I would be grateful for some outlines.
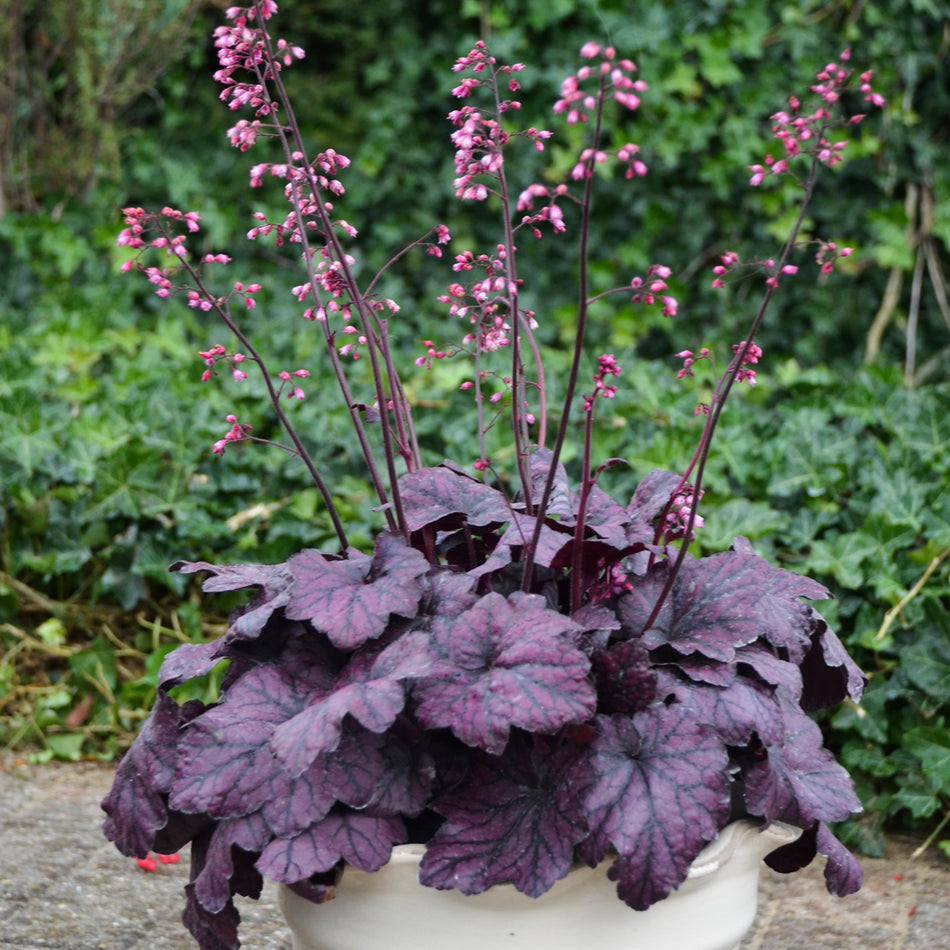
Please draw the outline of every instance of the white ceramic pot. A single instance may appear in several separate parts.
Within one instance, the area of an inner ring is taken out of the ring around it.
[[[605,877],[609,861],[597,868],[578,867],[538,899],[528,898],[506,884],[474,896],[424,887],[418,883],[418,867],[425,845],[397,845],[388,864],[374,874],[347,868],[334,899],[318,906],[281,886],[278,900],[292,933],[294,950],[495,950],[500,947],[521,950],[569,950],[594,946],[599,950],[734,950],[752,925],[756,913],[760,862],[768,853],[797,839],[801,830],[780,823],[761,830],[756,822],[745,820],[731,824],[702,851],[690,868],[688,879],[678,891],[641,913],[628,908],[616,895],[615,885]]]

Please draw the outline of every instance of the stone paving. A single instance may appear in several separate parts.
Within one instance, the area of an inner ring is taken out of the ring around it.
[[[176,865],[159,865],[155,873],[142,872],[134,861],[123,857],[101,835],[102,814],[98,805],[111,784],[111,768],[95,763],[32,765],[8,756],[0,764],[0,950],[195,950],[195,943],[181,925],[182,889],[188,877],[187,855]],[[884,859],[863,859],[867,881],[862,892],[842,900],[826,894],[819,865],[789,877],[762,870],[760,911],[754,927],[741,950],[950,950],[950,863],[935,849],[914,860],[910,856],[917,842],[893,838]],[[292,950],[289,935],[280,918],[271,885],[260,901],[240,901],[242,942],[246,950]]]

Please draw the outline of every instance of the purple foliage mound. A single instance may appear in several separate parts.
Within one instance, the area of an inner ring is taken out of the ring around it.
[[[862,115],[851,109],[883,106],[867,71],[854,76],[848,51],[822,68],[806,97],[791,96],[771,127],[785,158],[751,166],[751,187],[789,177],[802,189],[798,214],[779,253],[750,263],[727,251],[713,269],[713,289],[745,272],[760,280],[761,302],[725,369],[717,371],[710,349],[680,351],[682,379],[706,362],[715,376],[695,454],[682,473],[648,473],[625,506],[602,489],[593,451],[595,411],[624,383],[615,354],[601,353],[588,394],[579,393],[591,308],[625,296],[625,306],[676,316],[672,268],[659,264],[607,291],[591,285],[591,213],[597,180],[617,172],[633,187],[649,173],[638,146],[606,127],[608,108],[634,113],[648,87],[633,62],[591,41],[580,49],[584,64],[564,80],[553,111],[586,142],[572,168],[554,166],[525,188],[508,181],[507,149],[522,143],[542,154],[551,132],[536,126],[514,129],[523,64],[499,64],[482,40],[454,64],[460,108],[450,111],[458,199],[498,205],[501,237],[490,254],[456,251],[447,293],[437,298],[465,335],[457,345],[425,342],[416,370],[441,360],[471,360],[471,377],[458,387],[475,398],[477,457],[426,464],[390,328],[400,307],[376,288],[413,248],[440,259],[451,232],[440,224],[396,254],[364,285],[349,247],[357,229],[336,214],[349,159],[330,148],[310,154],[281,76],[305,52],[270,33],[275,0],[253,0],[215,31],[224,101],[255,116],[237,121],[227,136],[241,152],[269,140],[272,159],[250,167],[250,185],[281,179],[290,211],[278,222],[259,211],[248,237],[298,252],[307,278],[292,290],[327,359],[320,398],[340,394],[379,515],[372,554],[351,546],[331,480],[288,413],[303,397],[308,369],[274,371],[246,329],[261,285],[241,280],[222,290],[216,275],[232,258],[189,249],[200,229],[197,211],[126,209],[118,243],[132,255],[122,269],[143,273],[161,299],[177,295],[228,332],[233,348],[217,343],[200,352],[206,383],[223,374],[239,387],[254,372],[288,444],[262,438],[234,413],[215,455],[255,442],[281,448],[302,461],[339,543],[335,553],[307,549],[274,566],[178,562],[172,570],[206,574],[205,591],[253,591],[217,642],[180,646],[160,668],[157,701],[105,799],[106,833],[126,855],[174,851],[191,842],[192,865],[184,921],[204,950],[238,947],[235,894],[258,896],[265,874],[318,904],[332,897],[346,866],[376,872],[399,842],[425,841],[421,884],[475,894],[504,882],[536,898],[579,863],[607,864],[621,901],[645,910],[680,886],[699,851],[736,817],[789,823],[803,830],[801,838],[768,858],[774,868],[791,872],[824,853],[828,888],[841,896],[860,887],[860,867],[827,827],[861,809],[848,776],[826,748],[809,712],[861,696],[865,679],[811,603],[830,596],[819,583],[769,565],[740,537],[725,554],[690,556],[713,434],[731,390],[754,379],[762,351],[754,341],[780,283],[793,281],[804,248],[824,275],[852,251],[802,232],[819,171],[837,165]],[[524,304],[518,243],[576,235],[575,339],[560,412],[551,404],[542,355],[544,326]],[[226,663],[217,700],[177,702],[175,688]],[[561,463],[578,408],[584,432],[574,447],[581,474],[571,482]]]
[[[237,946],[234,894],[259,894],[263,874],[319,901],[331,894],[345,863],[372,872],[387,862],[392,845],[421,837],[429,842],[421,870],[422,884],[474,894],[504,881],[535,897],[567,874],[573,863],[614,859],[608,873],[626,904],[642,910],[680,886],[700,849],[738,815],[791,823],[807,831],[802,841],[772,855],[776,868],[790,871],[825,853],[829,890],[846,895],[860,885],[860,867],[826,827],[860,808],[845,770],[836,763],[806,711],[861,697],[864,679],[809,601],[828,597],[821,584],[769,565],[739,538],[728,553],[685,561],[656,619],[646,624],[671,565],[652,525],[668,505],[677,477],[654,472],[625,508],[594,489],[599,509],[612,513],[609,525],[590,524],[580,560],[586,594],[582,608],[569,612],[570,589],[576,503],[561,471],[562,514],[547,519],[531,592],[521,592],[511,528],[519,519],[492,490],[446,465],[405,476],[404,502],[415,531],[408,546],[397,534],[380,534],[373,555],[337,559],[308,550],[275,567],[178,563],[179,572],[209,571],[206,590],[256,589],[217,642],[179,647],[163,663],[158,701],[105,799],[108,836],[128,855],[175,850],[191,841],[193,867],[186,920],[204,948]],[[168,691],[224,661],[229,663],[220,698],[212,705],[177,704]],[[475,493],[478,510],[495,515],[468,520]],[[547,458],[538,452],[533,463],[542,475]]]

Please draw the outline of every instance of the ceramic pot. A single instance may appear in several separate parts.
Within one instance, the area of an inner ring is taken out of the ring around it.
[[[610,860],[594,870],[580,865],[537,900],[525,896],[506,884],[474,896],[424,887],[418,883],[418,866],[426,846],[413,844],[394,847],[390,862],[379,871],[371,874],[347,868],[334,899],[318,906],[281,886],[278,901],[293,935],[293,950],[495,950],[500,947],[526,950],[575,950],[593,945],[602,950],[734,950],[752,925],[756,913],[760,862],[768,853],[797,839],[801,830],[777,823],[761,831],[757,822],[742,820],[729,825],[697,857],[682,888],[643,912],[634,911],[621,902],[606,875]]]

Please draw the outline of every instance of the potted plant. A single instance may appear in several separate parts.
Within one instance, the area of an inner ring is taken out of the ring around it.
[[[304,550],[276,565],[177,562],[171,570],[206,574],[205,591],[252,590],[218,641],[176,648],[163,662],[154,706],[105,799],[106,833],[126,855],[173,852],[191,842],[191,871],[184,921],[204,949],[238,946],[234,894],[257,896],[266,875],[314,905],[347,892],[347,880],[410,864],[412,882],[472,897],[489,891],[540,899],[580,867],[596,868],[616,907],[631,921],[716,863],[731,824],[754,829],[751,900],[759,854],[783,844],[768,860],[777,870],[795,871],[821,852],[829,889],[842,896],[860,887],[861,867],[827,827],[861,808],[848,778],[807,713],[861,696],[864,678],[812,603],[830,596],[820,584],[769,564],[741,537],[725,552],[697,558],[687,550],[703,519],[696,512],[715,424],[735,383],[754,381],[755,336],[780,281],[795,272],[800,228],[820,168],[839,162],[843,143],[828,138],[837,124],[861,119],[840,114],[845,90],[880,106],[867,72],[855,83],[845,55],[819,72],[809,102],[795,99],[772,120],[786,157],[752,167],[753,178],[801,174],[801,214],[777,258],[751,265],[762,278],[762,303],[704,407],[705,425],[696,454],[683,473],[648,472],[629,500],[617,501],[601,488],[591,449],[595,410],[614,394],[620,366],[605,353],[578,401],[591,297],[587,243],[596,167],[613,159],[635,183],[647,173],[635,144],[608,153],[602,137],[607,106],[636,110],[644,86],[633,63],[589,42],[581,68],[565,81],[554,111],[591,134],[565,184],[510,187],[505,149],[518,138],[544,150],[547,130],[510,131],[521,65],[500,65],[482,42],[455,63],[461,107],[451,113],[459,199],[500,203],[502,236],[492,253],[458,252],[444,303],[468,332],[455,348],[428,343],[416,366],[469,353],[479,424],[476,458],[424,465],[389,332],[396,304],[357,279],[347,242],[356,234],[335,209],[347,160],[331,149],[309,156],[283,82],[283,70],[304,52],[271,34],[272,0],[255,0],[216,31],[224,98],[255,113],[229,130],[230,142],[244,151],[264,136],[280,144],[278,159],[251,168],[251,185],[281,177],[290,211],[277,222],[260,215],[249,237],[299,249],[306,277],[294,290],[332,368],[325,389],[341,393],[379,503],[381,525],[371,551],[352,548],[331,491],[284,403],[301,397],[307,370],[272,372],[236,314],[238,301],[252,306],[258,285],[237,282],[224,295],[211,284],[226,255],[191,256],[186,241],[199,227],[197,214],[127,208],[120,242],[163,297],[184,293],[189,305],[219,318],[236,342],[202,350],[206,381],[226,368],[239,381],[255,366],[286,435],[324,499],[339,542],[334,551]],[[570,229],[579,234],[577,336],[559,416],[549,412],[535,314],[524,311],[516,242]],[[657,265],[617,289],[634,303],[676,314],[666,267]],[[177,703],[171,691],[226,661],[228,665],[217,701]],[[573,483],[561,461],[572,411],[583,419],[580,476]],[[510,439],[510,468],[499,471],[488,457],[486,435],[493,425]],[[352,391],[347,365],[362,357],[376,388],[369,399]],[[216,454],[254,438],[251,426],[232,415]],[[440,257],[450,232],[441,224],[415,244]],[[825,272],[850,251],[820,242],[817,254]],[[728,253],[715,268],[715,286],[741,264]],[[711,353],[682,351],[682,377]],[[155,249],[168,257],[160,268],[140,260]]]

